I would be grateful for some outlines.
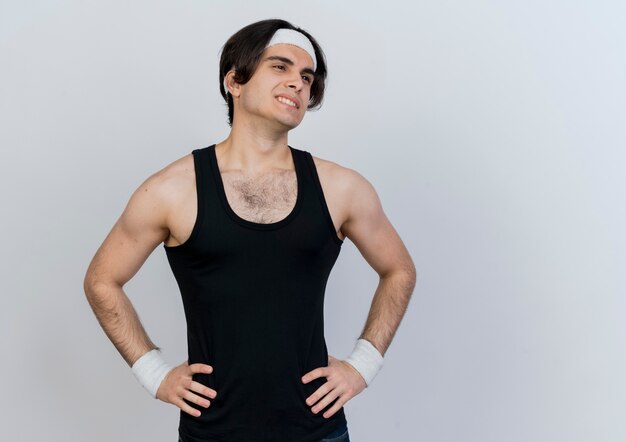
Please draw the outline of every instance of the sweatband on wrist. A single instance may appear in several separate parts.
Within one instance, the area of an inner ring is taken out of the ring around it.
[[[140,357],[131,367],[133,373],[146,390],[156,399],[156,394],[161,383],[167,374],[173,367],[167,364],[160,355],[160,351],[156,349],[153,349]]]
[[[349,357],[345,361],[350,363],[362,376],[369,387],[374,378],[383,366],[384,358],[374,345],[367,340],[363,339],[358,339],[356,343],[353,351]]]

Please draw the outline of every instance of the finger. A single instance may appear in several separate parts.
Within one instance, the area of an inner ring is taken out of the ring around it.
[[[325,383],[325,384],[320,387],[311,395],[306,399],[306,403],[310,406],[316,403],[319,399],[323,397],[332,389],[332,385],[328,382]]]
[[[206,399],[203,398],[195,394],[188,390],[184,393],[183,397],[187,400],[187,401],[192,402],[200,406],[207,408],[210,406],[210,400]]]
[[[213,371],[213,367],[209,365],[200,363],[195,363],[191,365],[189,365],[189,369],[190,367],[192,373],[212,373]]]
[[[305,384],[315,379],[324,375],[326,367],[319,367],[306,374],[302,377],[302,380]]]
[[[323,414],[324,419],[325,418],[329,418],[330,417],[338,411],[348,400],[345,395],[343,395],[339,397],[339,398],[332,407]]]
[[[198,382],[194,381],[192,381],[188,387],[188,389],[201,394],[205,396],[209,397],[213,399],[217,396],[217,392],[214,390]]]
[[[324,396],[312,409],[312,412],[316,414],[323,409],[329,404],[336,398],[338,397],[339,393],[336,388]]]
[[[200,411],[191,406],[186,403],[181,399],[180,399],[174,403],[183,411],[194,417],[198,417],[201,415]]]

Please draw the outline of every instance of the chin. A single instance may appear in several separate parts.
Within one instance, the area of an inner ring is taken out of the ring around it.
[[[279,123],[286,127],[290,130],[295,128],[300,125],[300,124],[302,120],[297,121],[291,120],[279,120]]]

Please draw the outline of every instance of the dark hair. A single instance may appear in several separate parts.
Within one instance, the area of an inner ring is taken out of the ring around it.
[[[253,23],[244,27],[231,36],[221,49],[221,54],[219,70],[220,93],[228,105],[228,124],[232,127],[234,113],[233,98],[224,87],[224,77],[233,68],[236,72],[233,80],[240,84],[244,84],[248,82],[256,70],[265,47],[277,30],[283,28],[291,29],[302,33],[310,40],[315,52],[317,64],[313,83],[311,89],[309,102],[307,106],[308,110],[321,107],[325,88],[325,82],[327,73],[325,56],[321,48],[314,38],[307,32],[282,19],[268,19]]]

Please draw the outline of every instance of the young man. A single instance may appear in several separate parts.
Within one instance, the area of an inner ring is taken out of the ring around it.
[[[85,293],[102,327],[143,386],[156,398],[180,408],[179,440],[187,442],[224,441],[229,442],[350,440],[343,405],[371,384],[405,312],[415,284],[416,272],[410,255],[384,213],[374,187],[357,172],[288,145],[288,132],[299,125],[307,110],[321,104],[327,70],[323,53],[313,36],[283,20],[266,20],[242,28],[224,44],[220,64],[220,87],[229,109],[230,136],[215,145],[195,150],[147,178],[132,195],[127,206],[90,263],[84,282]],[[188,334],[188,360],[175,367],[168,366],[144,330],[123,288],[161,242],[182,295]],[[351,355],[344,361],[328,355],[324,336],[323,305],[326,282],[346,237],[350,239],[381,278],[363,331]]]

